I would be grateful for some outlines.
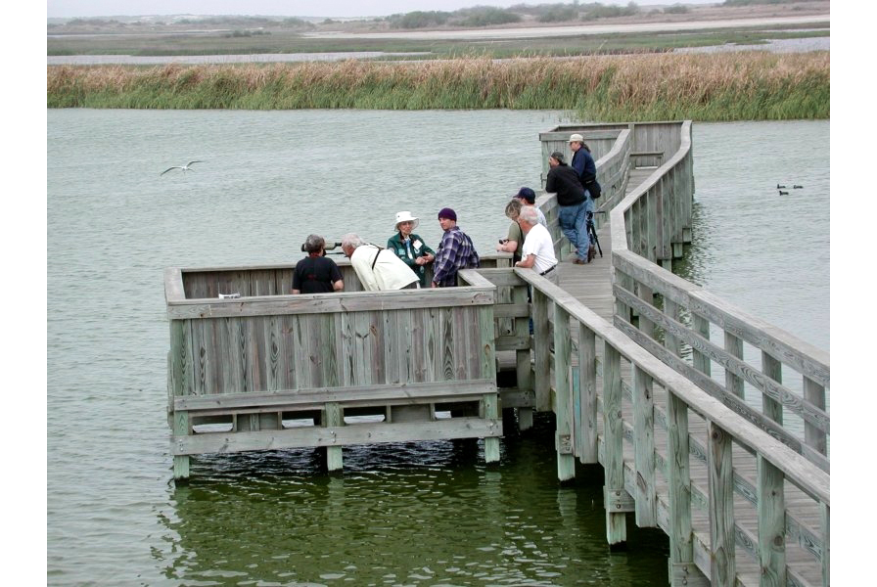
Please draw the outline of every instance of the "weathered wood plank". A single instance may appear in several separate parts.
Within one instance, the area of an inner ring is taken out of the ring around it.
[[[782,472],[762,458],[757,458],[758,470],[758,552],[761,571],[760,583],[761,587],[785,587],[786,581],[785,516],[786,511]]]
[[[535,364],[535,377],[534,386],[536,394],[536,410],[541,411],[547,411],[551,409],[550,389],[549,344],[550,340],[548,320],[549,312],[549,297],[535,287],[532,291]]]
[[[195,299],[167,303],[167,315],[169,319],[238,317],[249,316],[266,316],[276,314],[317,314],[364,311],[435,307],[493,305],[496,286],[490,285],[483,287],[467,287],[371,292],[341,292],[337,293],[263,296],[244,297],[236,299]]]
[[[166,302],[177,302],[185,299],[185,294],[182,277],[182,268],[167,268],[164,273],[165,289],[165,296]]]
[[[711,362],[709,358],[698,350],[692,348],[692,359],[694,368],[708,376],[711,375]],[[692,313],[692,325],[694,332],[707,341],[710,339],[710,329],[708,320],[695,313]]]
[[[182,439],[187,438],[191,433],[188,411],[176,411],[173,418],[174,424],[173,429],[176,439]],[[174,479],[187,479],[190,475],[190,461],[189,457],[182,453],[174,453],[173,461],[173,473]],[[172,449],[182,449],[184,445],[183,441],[177,440],[176,445],[172,442]]]
[[[525,298],[523,303],[517,302],[513,304],[509,304],[497,305],[494,310],[495,318],[510,318],[529,317],[530,313],[529,306]]]
[[[830,506],[824,503],[820,505],[821,522],[820,526],[823,539],[823,548],[821,560],[822,580],[823,586],[828,587],[830,584]]]
[[[674,356],[680,356],[682,349],[682,340],[678,335],[678,331],[667,327],[667,324],[678,323],[679,311],[679,305],[669,299],[665,298],[663,301],[664,307],[663,313],[670,319],[668,321],[659,323],[664,330],[664,345]],[[647,313],[651,318],[659,315],[656,310],[654,313],[650,312]]]
[[[655,338],[655,323],[650,320],[644,315],[639,315],[639,329],[651,338]],[[638,296],[644,303],[650,306],[654,304],[654,296],[651,289],[641,284],[637,284]]]
[[[498,396],[494,393],[483,396],[480,405],[481,412],[480,417],[486,421],[498,423],[493,429],[496,435],[484,436],[484,454],[486,463],[495,463],[500,461],[500,440],[499,438],[502,434],[502,418],[500,413]]]
[[[743,378],[738,375],[733,369],[725,369],[725,388],[728,392],[745,399],[744,383]],[[725,350],[729,356],[736,358],[742,363],[743,361],[743,339],[729,332],[725,332]],[[708,353],[703,353],[711,358],[713,357]],[[723,368],[726,365],[722,364]]]
[[[782,363],[763,350],[762,353],[762,373],[769,379],[778,383],[782,383]],[[778,401],[765,391],[762,395],[762,412],[769,418],[782,425],[783,421],[783,404]],[[789,391],[788,394],[793,396],[793,392]],[[827,422],[827,414],[823,419]]]
[[[711,580],[713,585],[728,587],[734,587],[736,580],[735,531],[733,491],[732,436],[715,422],[708,422],[709,448],[708,453],[709,493],[710,547],[713,562]]]
[[[604,348],[603,367],[603,426],[605,441],[605,456],[603,461],[605,472],[605,495],[613,493],[618,500],[624,492],[623,463],[623,432],[620,352],[607,341]],[[606,523],[607,541],[610,545],[626,541],[627,534],[625,516],[623,512],[613,511],[610,504],[606,502]]]
[[[515,287],[524,285],[524,281],[514,273],[513,268],[504,268],[486,269],[482,268],[478,269],[478,274],[484,278],[491,284],[498,287],[505,287],[510,286]]]
[[[554,305],[554,325],[555,375],[554,384],[556,396],[556,428],[555,441],[557,456],[557,470],[558,480],[565,481],[575,477],[575,468],[572,400],[570,379],[571,353],[570,317],[560,306]]]
[[[597,462],[598,411],[597,406],[597,356],[596,337],[593,331],[579,323],[578,352],[578,385],[579,407],[577,419],[576,438],[577,453],[582,463],[588,464]]]
[[[333,442],[337,430],[344,426],[343,411],[340,405],[334,402],[325,403],[325,417],[323,421],[323,425],[327,430],[326,434],[329,439],[326,448],[326,460],[328,472],[343,470],[343,462],[342,447]]]
[[[671,584],[675,587],[681,584],[687,584],[688,575],[695,575],[692,539],[690,462],[688,412],[687,407],[683,401],[671,393],[667,399],[668,439],[668,467],[666,472],[668,487],[668,497],[670,512],[670,522],[667,527],[670,540],[670,554]]]
[[[823,411],[826,409],[826,394],[825,387],[805,376],[803,380],[803,389],[804,397],[810,404]],[[805,443],[812,448],[822,454],[827,454],[827,435],[816,426],[809,422],[805,422]]]
[[[416,383],[384,384],[353,386],[316,387],[288,390],[272,393],[254,393],[212,394],[176,397],[173,405],[174,411],[208,411],[212,412],[242,410],[257,408],[268,408],[272,410],[311,408],[314,404],[337,403],[364,405],[366,401],[374,405],[400,400],[407,400],[411,403],[423,403],[427,401],[452,400],[459,397],[495,393],[497,389],[494,379]]]
[[[209,453],[227,453],[257,450],[271,450],[306,447],[337,447],[360,444],[464,438],[483,438],[500,436],[502,432],[501,421],[467,417],[461,417],[430,422],[361,424],[337,427],[299,427],[280,430],[245,432],[231,434],[217,433],[175,437],[172,445],[174,457]]]
[[[634,447],[635,451],[635,466],[637,477],[635,500],[636,504],[636,524],[641,527],[653,527],[657,524],[656,515],[656,504],[657,498],[655,472],[654,404],[653,389],[653,380],[634,364],[633,369]]]

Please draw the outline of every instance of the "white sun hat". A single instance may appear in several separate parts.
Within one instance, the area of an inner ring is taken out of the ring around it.
[[[584,139],[582,135],[577,133],[571,135],[568,141],[568,143],[578,142],[583,143]]]
[[[398,225],[402,222],[410,221],[413,222],[412,231],[419,225],[419,218],[412,216],[410,211],[401,211],[396,214],[394,227],[398,230]]]

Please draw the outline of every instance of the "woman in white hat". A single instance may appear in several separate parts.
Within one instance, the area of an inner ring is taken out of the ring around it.
[[[395,225],[396,234],[389,238],[387,244],[387,249],[392,251],[410,267],[419,278],[421,287],[426,287],[426,275],[425,266],[433,261],[435,257],[435,251],[426,245],[422,238],[412,232],[419,225],[419,219],[412,216],[409,211],[401,211],[396,214]]]

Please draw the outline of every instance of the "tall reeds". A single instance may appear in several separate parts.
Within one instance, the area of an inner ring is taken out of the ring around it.
[[[716,54],[651,54],[560,59],[546,58],[523,58],[497,61],[480,58],[398,63],[355,61],[260,65],[171,65],[145,68],[112,66],[49,66],[47,78],[47,107],[211,109],[295,109],[324,108],[397,109],[482,109],[486,108],[575,110],[583,119],[607,121],[677,119],[714,120],[813,119],[830,118],[830,58],[828,53],[780,54],[753,52]]]

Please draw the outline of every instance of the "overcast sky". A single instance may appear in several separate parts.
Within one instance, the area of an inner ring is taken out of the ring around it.
[[[351,16],[382,16],[419,10],[437,10],[452,11],[460,8],[484,5],[505,7],[525,3],[534,5],[552,2],[513,0],[326,0],[319,1],[307,0],[47,0],[47,17],[83,17],[186,14],[201,15],[231,15],[310,16],[338,17]],[[672,4],[679,0],[637,0],[638,5]],[[698,4],[721,3],[721,0],[681,0],[686,4]],[[598,0],[604,4],[628,4],[623,0]]]

